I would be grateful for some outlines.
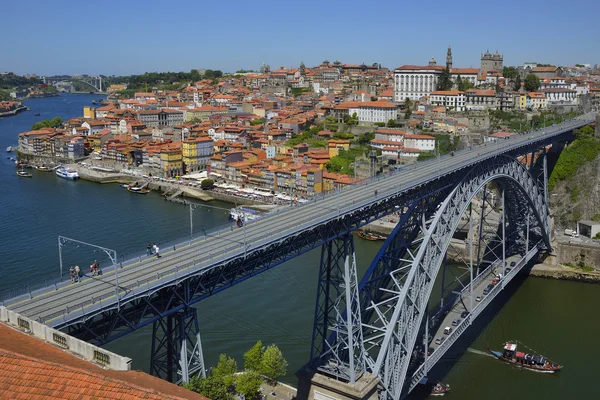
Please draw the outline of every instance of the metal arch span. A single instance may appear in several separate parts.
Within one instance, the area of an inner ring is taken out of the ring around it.
[[[386,397],[397,400],[401,398],[411,357],[434,284],[450,242],[463,214],[475,196],[490,182],[496,180],[509,180],[515,183],[527,200],[541,228],[545,243],[549,248],[548,212],[545,189],[540,188],[524,165],[508,156],[499,156],[478,165],[472,169],[440,206],[433,219],[428,225],[423,221],[422,229],[423,234],[417,253],[412,256],[409,251],[403,266],[389,273],[390,277],[391,287],[381,288],[395,294],[376,304],[372,299],[364,313],[368,315],[368,310],[374,311],[375,321],[363,321],[363,334],[367,351],[367,363],[373,373],[379,376]],[[377,348],[376,352],[368,353]]]

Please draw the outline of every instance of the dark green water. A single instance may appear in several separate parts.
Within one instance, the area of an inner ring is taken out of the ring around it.
[[[597,344],[600,321],[595,310],[600,301],[600,286],[596,285],[531,278],[511,284],[505,296],[496,300],[487,317],[482,317],[444,358],[433,375],[452,386],[451,397],[457,399],[572,399],[600,398],[600,391],[594,386],[600,349]],[[18,179],[13,163],[4,157],[0,157],[0,262],[0,291],[58,275],[57,235],[63,235],[116,249],[121,256],[145,250],[146,240],[159,241],[162,249],[168,240],[189,235],[189,210],[178,204],[166,202],[157,195],[133,195],[115,185],[101,185],[83,181],[73,182],[60,179],[53,175],[34,171],[34,179]],[[213,365],[221,352],[236,357],[241,366],[243,353],[257,340],[279,345],[290,364],[286,381],[295,385],[294,372],[308,360],[316,295],[319,252],[314,251],[197,304],[207,365]],[[60,98],[38,99],[26,103],[33,111],[0,120],[0,151],[17,143],[17,133],[28,130],[39,119],[60,116],[66,119],[82,115],[82,107],[98,97],[87,95],[73,95]],[[483,354],[487,346],[498,348],[508,339],[517,339],[565,366],[561,374],[551,375],[519,370]],[[109,344],[107,348],[132,358],[134,369],[148,370],[151,329],[144,329]],[[226,213],[218,210],[198,209],[194,212],[194,227],[208,229],[228,223]],[[360,275],[378,250],[379,243],[357,240],[356,245]],[[101,255],[75,248],[66,250],[66,262],[90,262]],[[33,112],[42,112],[41,117],[34,117]],[[211,203],[228,208],[226,203]]]

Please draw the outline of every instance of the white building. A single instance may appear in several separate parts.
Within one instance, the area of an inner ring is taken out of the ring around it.
[[[348,112],[351,117],[356,112],[359,123],[366,124],[372,124],[377,122],[386,123],[390,120],[397,120],[397,113],[398,107],[385,101],[376,101],[374,102],[352,102],[348,109]]]
[[[578,102],[577,91],[565,88],[547,88],[545,89],[541,89],[540,92],[544,93],[547,101],[547,105],[558,105],[556,104],[565,105],[576,105]]]
[[[457,90],[450,90],[448,91],[436,91],[432,92],[429,99],[429,103],[433,106],[443,106],[449,109],[460,111],[465,111],[465,93]]]
[[[423,97],[429,95],[436,90],[438,77],[446,67],[436,65],[433,59],[429,66],[424,66],[404,65],[398,68],[394,72],[394,100],[397,102],[404,102],[406,98],[413,100],[418,100]]]
[[[472,87],[476,87],[478,83],[479,69],[475,68],[452,68],[450,72],[451,72],[451,77],[452,81],[456,84],[458,77],[460,76],[462,81],[468,81]]]
[[[411,149],[417,149],[421,151],[433,151],[435,148],[435,139],[433,136],[418,134],[410,134],[405,136],[404,141],[404,147]]]

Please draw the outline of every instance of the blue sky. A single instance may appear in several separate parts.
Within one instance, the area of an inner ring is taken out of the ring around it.
[[[455,67],[478,67],[481,52],[498,50],[504,57],[505,65],[519,65],[526,61],[564,65],[580,63],[600,63],[600,24],[596,18],[600,13],[600,0],[575,0],[567,3],[550,0],[458,1],[326,1],[205,1],[105,0],[101,1],[29,0],[25,2],[8,2],[2,6],[3,38],[0,50],[0,70],[44,75],[81,73],[113,75],[139,74],[148,71],[188,71],[193,68],[209,68],[232,72],[240,68],[258,69],[263,62],[274,68],[281,66],[298,66],[302,60],[309,67],[326,60],[347,63],[378,63],[391,68],[406,64],[425,64],[434,56],[439,63],[445,62],[446,47],[451,44]]]

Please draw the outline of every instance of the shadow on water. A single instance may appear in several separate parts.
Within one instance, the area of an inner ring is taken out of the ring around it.
[[[504,289],[496,297],[488,306],[484,312],[478,316],[472,324],[451,347],[433,369],[429,372],[428,377],[432,380],[443,381],[448,374],[456,365],[464,354],[469,350],[471,346],[485,329],[499,313],[511,297],[516,293],[526,280],[532,267],[537,263],[534,259],[519,272]],[[419,385],[405,398],[412,400],[420,400],[430,397],[430,392],[425,385]],[[477,354],[487,355],[487,352],[483,350],[474,350]],[[496,347],[500,345],[499,343],[489,343],[490,347]]]

